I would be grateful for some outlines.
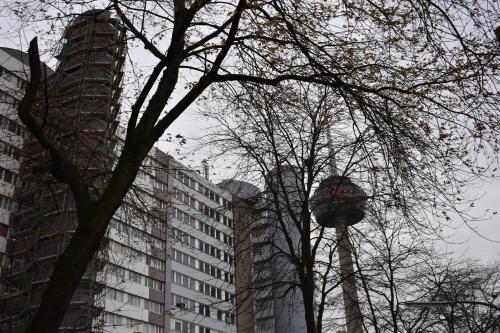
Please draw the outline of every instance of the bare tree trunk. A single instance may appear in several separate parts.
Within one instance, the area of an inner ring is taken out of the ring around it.
[[[95,221],[95,225],[102,225],[99,229],[94,230],[94,228],[79,226],[76,230],[69,244],[57,262],[54,267],[53,273],[48,283],[48,287],[44,293],[38,310],[25,332],[29,333],[40,332],[57,332],[72,297],[79,284],[80,280],[93,256],[97,251],[106,230],[107,223],[101,218]]]
[[[87,267],[100,246],[112,217],[121,204],[132,183],[144,157],[140,158],[150,149],[134,147],[132,144],[125,148],[107,189],[103,194],[99,201],[95,202],[95,207],[90,207],[92,211],[78,212],[78,226],[68,245],[55,265],[46,290],[43,294],[38,310],[25,332],[29,333],[40,332],[43,326],[43,332],[57,332],[73,295],[76,290]]]
[[[305,288],[303,292],[304,305],[305,313],[305,318],[307,326],[307,333],[320,333],[317,330],[315,321],[314,292],[314,288],[313,283],[309,281],[311,278],[306,278],[304,286]]]

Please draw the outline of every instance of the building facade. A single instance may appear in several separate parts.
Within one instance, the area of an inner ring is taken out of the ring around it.
[[[75,17],[65,31],[58,55],[59,62],[54,73],[47,72],[46,89],[41,89],[32,111],[34,117],[44,128],[45,134],[52,142],[59,143],[91,187],[92,192],[98,195],[107,172],[112,166],[113,135],[117,125],[116,118],[119,106],[120,82],[124,48],[123,33],[118,20],[112,18],[109,12],[101,10],[92,10]],[[70,240],[77,226],[76,207],[69,188],[51,176],[48,170],[49,155],[38,142],[28,135],[25,139],[19,176],[23,184],[15,193],[17,208],[10,220],[8,248],[8,269],[2,275],[5,291],[1,304],[2,317],[0,324],[3,331],[10,332],[22,331],[37,309],[55,263]],[[102,316],[101,304],[96,301],[105,286],[98,278],[106,258],[100,252],[91,262],[73,297],[60,330],[83,331],[92,325],[96,317]]]
[[[0,275],[6,253],[10,217],[16,209],[15,196],[15,190],[20,185],[19,173],[22,150],[24,128],[20,123],[17,116],[17,107],[19,102],[23,96],[29,73],[29,67],[27,54],[14,49],[2,47],[0,50]],[[0,291],[3,291],[0,286]]]
[[[215,333],[236,332],[234,311],[235,295],[234,261],[231,202],[231,195],[194,171],[186,167],[159,149],[154,149],[136,179],[133,189],[111,223],[109,230],[109,253],[108,262],[103,272],[106,282],[104,309],[104,318],[101,324],[103,331],[121,333],[144,332]]]
[[[61,330],[77,332],[156,333],[176,332],[199,333],[301,332],[305,330],[301,295],[296,293],[283,295],[284,286],[295,279],[293,268],[271,246],[286,247],[274,213],[265,207],[271,196],[271,183],[263,194],[254,186],[244,182],[226,181],[217,186],[195,171],[183,165],[161,150],[153,149],[136,179],[133,188],[111,222],[104,245],[90,266],[75,297]],[[12,49],[0,48],[0,201],[0,254],[4,257],[8,230],[13,230],[10,239],[9,270],[2,274],[7,286],[2,303],[1,329],[6,332],[19,332],[35,310],[52,265],[69,240],[76,221],[69,191],[49,178],[31,174],[33,164],[40,163],[39,148],[22,149],[24,129],[17,119],[16,105],[21,98],[29,73],[26,54]],[[114,153],[119,153],[125,133],[115,125],[118,114],[123,46],[117,42],[120,35],[119,23],[106,12],[88,12],[68,27],[60,53],[58,70],[50,75],[50,83],[57,88],[56,112],[65,111],[65,123],[60,131],[79,159],[99,170],[112,166]],[[282,174],[290,199],[297,196],[292,169]],[[28,191],[18,188],[21,183],[36,184]],[[298,235],[290,227],[289,232],[299,245]],[[20,161],[23,156],[26,169],[20,172]],[[88,151],[80,148],[83,142],[92,149]],[[99,182],[95,182],[95,191],[99,191]],[[97,105],[102,113],[93,112]],[[9,220],[15,224],[9,229]]]
[[[295,333],[306,332],[305,313],[302,293],[298,287],[299,279],[295,264],[291,262],[288,254],[292,252],[284,234],[290,239],[296,256],[300,258],[301,236],[296,224],[301,217],[302,201],[301,197],[303,193],[299,178],[299,170],[290,166],[281,165],[272,170],[266,178],[266,186],[263,196],[264,216],[261,223],[252,234],[254,261],[254,285],[258,290],[256,305],[256,332]],[[272,287],[258,288],[262,285]],[[289,213],[292,209],[294,217]]]
[[[289,259],[290,248],[285,238],[285,232],[294,244],[294,251],[299,252],[301,243],[300,235],[289,213],[288,207],[299,212],[301,203],[298,179],[293,168],[281,166],[279,172],[275,169],[265,177],[267,183],[264,191],[259,191],[255,186],[241,181],[227,180],[219,184],[233,194],[233,213],[235,217],[235,239],[237,239],[236,254],[239,262],[235,265],[237,281],[238,329],[239,333],[281,333],[290,332],[297,333],[306,331],[304,306],[301,291],[296,287],[298,278],[295,265]]]
[[[238,333],[255,333],[255,319],[254,298],[256,291],[253,286],[253,273],[252,244],[250,236],[253,228],[260,222],[261,213],[257,208],[261,193],[258,188],[251,184],[246,182],[230,179],[222,182],[218,185],[233,194],[232,207],[234,222],[234,234],[235,244],[234,248],[236,261],[234,265],[236,290],[236,317]]]

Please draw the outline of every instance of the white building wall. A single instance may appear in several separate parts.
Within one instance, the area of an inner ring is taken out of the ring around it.
[[[234,271],[232,263],[234,253],[232,244],[233,230],[229,223],[233,223],[231,210],[223,202],[231,202],[231,195],[213,184],[195,172],[175,161],[171,161],[170,165],[169,190],[173,192],[169,224],[172,228],[167,242],[167,246],[170,252],[170,262],[167,266],[174,278],[171,284],[170,315],[170,332],[177,332],[202,333],[236,332],[236,326],[234,322]],[[178,250],[189,257],[188,261],[182,262],[176,255]],[[184,306],[174,302],[179,295],[183,299]],[[214,289],[215,294],[205,293],[207,286]],[[182,282],[174,280],[176,275],[182,275]],[[210,272],[203,272],[207,264]],[[184,277],[188,277],[189,282],[184,284]],[[231,282],[224,281],[230,275]],[[183,216],[178,216],[178,211],[183,212]],[[208,313],[201,313],[204,309],[208,309]],[[229,242],[227,237],[231,237],[231,244]],[[190,218],[186,222],[186,214]]]
[[[227,205],[231,200],[231,195],[163,153],[161,161],[154,159],[155,153],[151,153],[145,167],[139,174],[134,183],[137,190],[128,199],[146,212],[157,212],[162,219],[145,220],[147,215],[133,213],[134,208],[120,208],[117,212],[108,232],[109,241],[108,250],[108,264],[103,277],[106,287],[101,297],[104,299],[104,312],[103,327],[106,332],[121,333],[143,332],[166,333],[174,332],[201,333],[236,333],[233,314],[234,310],[234,271],[232,265],[233,255],[232,242],[233,232],[230,223],[232,215]],[[146,258],[157,256],[160,251],[163,255],[163,262],[155,262],[163,270],[161,313],[149,311],[144,304],[152,299],[158,300],[158,291],[145,286],[143,279],[148,278],[149,272],[152,268],[146,263]],[[193,283],[186,287],[174,280],[174,274],[180,274]],[[180,191],[191,197],[191,203],[187,204],[177,198]],[[191,259],[191,266],[176,260],[179,253]],[[162,222],[162,232],[167,241],[160,244],[156,235]],[[180,180],[178,170],[191,179],[191,186],[185,184]],[[186,223],[181,216],[176,216],[176,210],[192,218],[192,223]],[[217,203],[199,191],[208,188],[214,199],[217,194]],[[215,271],[219,270],[220,277],[212,276],[210,272],[204,272],[205,265]],[[183,243],[181,234],[192,236],[192,244]],[[143,280],[137,284],[129,275],[140,274]],[[182,298],[192,305],[188,308],[175,302]],[[214,218],[207,216],[202,211],[203,207],[212,211]],[[209,316],[200,313],[200,308],[209,308]],[[207,247],[215,252],[207,253],[201,250]],[[209,294],[213,287],[216,298]],[[128,229],[124,225],[134,227],[132,232]],[[208,295],[202,290],[209,290]]]
[[[14,197],[15,189],[20,182],[17,178],[19,172],[22,144],[23,144],[22,135],[24,131],[17,116],[17,105],[23,96],[26,83],[29,73],[29,67],[18,59],[12,56],[2,48],[0,48],[0,274],[4,261],[7,242],[8,230],[11,214],[16,208]]]

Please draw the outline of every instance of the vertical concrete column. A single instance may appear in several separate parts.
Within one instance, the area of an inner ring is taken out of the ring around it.
[[[347,333],[363,333],[362,315],[360,310],[353,265],[352,256],[348,234],[348,229],[346,223],[339,223],[336,227],[336,234],[338,245],[338,251],[342,282],[344,307],[347,327]]]

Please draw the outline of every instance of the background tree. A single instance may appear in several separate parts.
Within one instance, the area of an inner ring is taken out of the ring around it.
[[[444,253],[435,247],[440,237],[431,230],[422,228],[417,229],[409,228],[408,219],[396,218],[387,214],[373,214],[373,209],[370,218],[360,232],[354,232],[352,239],[358,276],[358,284],[364,317],[364,323],[368,331],[381,332],[450,332],[452,322],[455,331],[487,332],[498,328],[498,303],[495,296],[498,289],[498,276],[499,272],[497,263],[482,263],[477,260],[465,258],[460,260],[449,253]]]
[[[452,188],[460,190],[473,182],[467,163],[460,165],[465,156],[464,151],[455,149],[457,143],[445,140],[441,137],[423,136],[421,127],[398,124],[390,124],[387,132],[404,134],[404,140],[393,146],[368,121],[343,108],[335,91],[312,84],[295,84],[281,84],[272,88],[246,84],[227,86],[225,91],[213,95],[223,105],[205,114],[217,123],[200,144],[215,152],[213,158],[223,158],[238,162],[234,167],[236,177],[243,178],[263,188],[262,209],[268,225],[278,225],[276,233],[285,235],[278,239],[270,236],[268,247],[273,247],[273,258],[285,257],[289,265],[275,265],[273,272],[277,277],[272,283],[274,287],[285,291],[277,297],[285,299],[287,293],[302,293],[306,319],[315,322],[317,331],[342,327],[344,322],[341,299],[341,276],[336,251],[338,243],[334,232],[315,223],[310,211],[312,207],[310,198],[320,180],[331,174],[330,163],[336,163],[339,174],[349,176],[370,194],[369,208],[365,222],[348,229],[353,250],[365,330],[379,332],[424,331],[437,323],[429,317],[419,318],[404,316],[401,302],[424,296],[428,292],[415,288],[415,271],[435,262],[435,269],[442,269],[443,262],[431,245],[441,238],[441,230],[451,223],[450,211],[469,222],[473,220],[462,207],[463,198],[456,198]],[[476,136],[463,136],[461,144],[473,144]],[[332,131],[332,149],[328,149],[328,130]],[[441,112],[441,120],[445,123],[446,112]],[[254,226],[258,233],[262,227],[261,223]],[[259,280],[260,268],[253,270]],[[452,114],[447,122],[454,122]],[[293,278],[284,279],[280,274]],[[459,129],[466,130],[467,124]]]
[[[330,1],[244,0],[225,2],[175,0],[171,3],[115,0],[111,2],[85,2],[76,9],[73,3],[11,2],[8,8],[26,22],[41,18],[57,22],[85,9],[98,5],[115,11],[128,30],[132,45],[138,43],[145,48],[155,65],[139,85],[128,114],[126,140],[120,156],[101,195],[96,198],[90,195],[88,186],[63,150],[45,136],[40,121],[32,116],[31,107],[39,88],[41,75],[36,39],[30,45],[31,80],[19,109],[20,118],[50,155],[54,176],[69,186],[75,198],[79,224],[74,236],[56,266],[44,297],[28,332],[43,326],[47,332],[56,330],[79,280],[101,241],[111,218],[129,189],[147,153],[168,127],[209,88],[248,82],[273,86],[293,80],[321,84],[331,88],[349,121],[348,125],[361,141],[353,141],[359,148],[355,152],[378,150],[376,154],[364,154],[373,170],[382,169],[391,187],[392,205],[404,205],[411,197],[418,201],[433,199],[436,210],[446,203],[437,199],[435,182],[445,178],[452,183],[438,190],[454,196],[460,191],[451,171],[462,166],[469,167],[471,173],[478,173],[471,157],[480,149],[492,148],[498,121],[497,113],[498,97],[493,83],[498,50],[492,38],[493,20],[497,15],[498,7],[479,1],[440,2],[418,1],[403,1],[393,5],[384,2]],[[322,331],[310,315],[306,319],[308,332]],[[389,189],[373,185],[373,196],[385,194]],[[311,282],[302,281],[310,305]],[[313,263],[306,258],[303,264],[310,275],[313,270]],[[304,224],[303,246],[307,247],[308,224]],[[309,194],[314,178],[303,178],[308,186],[305,194]],[[303,167],[309,174],[315,170],[311,163]],[[313,154],[303,160],[315,161]],[[420,193],[409,196],[418,187]],[[286,160],[295,157],[281,154]],[[276,118],[272,128],[280,125]],[[309,219],[303,206],[304,219]],[[319,251],[312,244],[310,251]],[[373,172],[370,177],[382,177]],[[377,142],[374,147],[366,142]],[[433,174],[430,170],[446,174]],[[52,299],[61,300],[54,305]],[[443,168],[432,168],[436,164]]]
[[[453,332],[469,331],[474,332],[493,332],[500,327],[499,315],[500,307],[497,298],[499,283],[499,271],[498,264],[485,264],[470,259],[460,260],[451,260],[447,259],[429,263],[420,267],[418,271],[414,270],[410,273],[409,277],[416,282],[414,295],[416,302],[438,303],[438,305],[430,305],[426,307],[418,306],[411,311],[402,311],[405,315],[409,312],[418,313],[420,320],[420,325],[427,325],[427,327],[412,327],[412,331]],[[426,318],[425,322],[422,317]]]

